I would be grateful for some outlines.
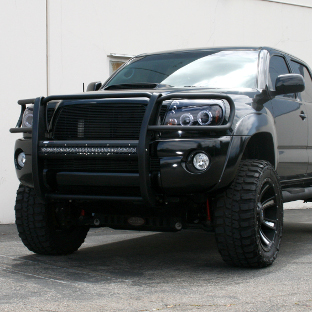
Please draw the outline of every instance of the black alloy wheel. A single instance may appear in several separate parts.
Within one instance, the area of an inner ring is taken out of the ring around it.
[[[264,182],[262,188],[258,197],[257,211],[257,215],[258,229],[260,238],[260,242],[263,249],[268,252],[272,247],[276,238],[277,233],[278,219],[278,208],[279,210],[277,195],[278,190],[271,179],[267,178]]]

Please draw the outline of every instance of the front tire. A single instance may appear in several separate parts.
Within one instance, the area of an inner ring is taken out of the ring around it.
[[[219,251],[224,261],[229,264],[244,267],[264,267],[272,264],[276,258],[279,248],[282,235],[283,217],[283,205],[282,194],[278,176],[271,164],[265,161],[253,160],[244,160],[241,164],[237,174],[232,184],[216,201],[214,209],[214,223],[216,240]]]
[[[52,203],[48,204],[42,202],[36,195],[34,189],[30,188],[26,186],[20,185],[17,194],[15,209],[16,223],[20,238],[24,244],[29,250],[39,254],[48,255],[63,255],[75,252],[82,245],[90,227],[71,224],[61,226],[58,221],[57,211],[56,207]]]

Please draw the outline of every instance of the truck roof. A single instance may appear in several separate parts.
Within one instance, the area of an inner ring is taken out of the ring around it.
[[[293,55],[281,50],[274,48],[266,46],[260,46],[256,47],[248,46],[225,46],[221,47],[215,47],[199,48],[183,49],[171,50],[140,54],[134,57],[139,57],[151,55],[155,55],[173,53],[184,53],[206,51],[221,51],[228,50],[255,51],[266,50],[270,52],[270,53],[275,52],[283,54],[295,60],[299,61],[309,67],[306,63],[299,58],[294,56]]]

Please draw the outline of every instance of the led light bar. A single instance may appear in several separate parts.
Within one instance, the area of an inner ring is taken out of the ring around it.
[[[41,147],[40,153],[41,152],[47,155],[48,154],[82,154],[86,155],[95,154],[105,155],[118,154],[134,154],[138,153],[136,147]]]

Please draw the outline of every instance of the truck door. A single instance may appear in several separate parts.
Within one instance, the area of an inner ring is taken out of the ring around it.
[[[283,181],[284,180],[293,179],[297,177],[299,178],[306,174],[308,165],[308,155],[307,151],[308,137],[308,133],[307,110],[304,103],[295,94],[277,95],[272,99],[273,113],[274,114],[278,143],[279,163],[277,169],[277,171]],[[284,57],[279,55],[275,55],[270,58],[269,75],[269,86],[270,90],[275,90],[275,82],[278,75],[287,74],[290,72]]]
[[[312,81],[310,73],[307,67],[304,65],[294,60],[291,60],[291,65],[292,69],[295,73],[300,74],[304,77],[305,83],[305,90],[302,92],[298,94],[299,99],[304,103],[306,112],[305,113],[307,118],[310,122],[310,125],[308,121],[307,123],[308,131],[308,143],[307,150],[309,162],[308,167],[307,173],[311,176],[312,176],[312,123],[311,125],[312,117]]]

